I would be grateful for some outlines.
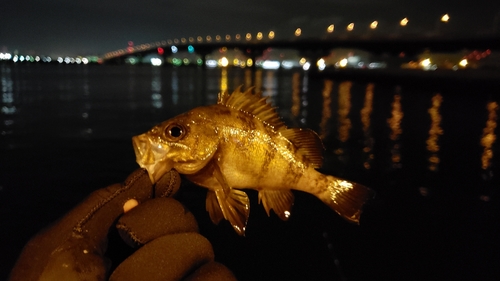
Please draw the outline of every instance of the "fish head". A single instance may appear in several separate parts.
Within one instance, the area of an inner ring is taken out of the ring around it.
[[[177,170],[180,174],[193,174],[205,167],[215,154],[219,143],[219,139],[216,127],[210,119],[207,113],[200,109],[196,109],[163,122],[157,125],[147,132],[132,138],[137,163],[148,171],[151,181],[155,183],[167,172],[173,169]]]

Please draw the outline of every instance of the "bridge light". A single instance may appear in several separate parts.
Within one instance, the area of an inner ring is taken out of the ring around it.
[[[294,35],[295,33],[295,37],[296,35],[297,37],[301,36],[301,31],[302,33],[301,28],[297,28],[295,31]]]
[[[441,22],[448,22],[450,18],[448,14],[444,14],[441,18]]]
[[[241,38],[241,35],[240,34],[236,34],[235,37],[235,38],[238,42]]]
[[[270,39],[274,39],[275,36],[275,32],[274,31],[270,31],[268,35],[269,40]]]
[[[332,24],[327,27],[327,31],[328,33],[332,33],[334,30],[334,24]]]
[[[229,34],[225,36],[225,40],[228,41],[232,40],[231,39],[231,37]]]
[[[347,27],[347,31],[352,31],[354,28],[354,23],[350,23]]]
[[[251,33],[247,33],[245,37],[247,41],[251,40],[252,38],[252,37]]]
[[[400,21],[400,25],[402,26],[406,26],[408,23],[409,21],[406,17],[404,18]]]
[[[188,52],[190,53],[194,53],[194,47],[191,45],[189,45],[188,48]]]
[[[378,21],[373,21],[370,25],[370,29],[376,29],[378,25]]]
[[[191,43],[193,43],[195,41],[193,37],[189,37],[188,41]]]
[[[206,36],[206,40],[207,42],[211,42],[212,39],[211,36]]]
[[[249,68],[250,67],[253,65],[253,60],[250,58],[248,58],[246,62],[246,64]]]
[[[167,40],[168,45],[171,45],[173,43],[172,40],[168,39],[170,40]]]
[[[158,47],[157,50],[157,51],[159,55],[163,55],[164,53],[164,49],[162,47]]]
[[[186,39],[185,38],[181,38],[181,41],[183,44],[186,43]]]
[[[221,36],[220,35],[216,35],[216,40],[217,42],[221,41]]]
[[[175,53],[173,54],[177,53],[178,49],[176,46],[171,46],[171,49],[172,53]]]
[[[256,38],[258,40],[262,40],[263,36],[262,32],[258,32]]]
[[[179,42],[179,40],[177,38],[173,40],[174,44],[178,44]]]
[[[202,42],[203,40],[204,39],[200,36],[197,37],[197,42]]]

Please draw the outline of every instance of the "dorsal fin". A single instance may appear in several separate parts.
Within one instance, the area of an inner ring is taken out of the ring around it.
[[[262,97],[261,93],[253,94],[252,91],[254,87],[249,88],[245,92],[241,92],[241,85],[231,95],[226,91],[219,93],[217,104],[223,105],[237,110],[251,114],[264,123],[273,127],[275,131],[279,130],[286,127],[274,108],[270,104],[267,97]]]
[[[323,153],[324,147],[321,140],[317,134],[313,131],[309,129],[293,128],[282,130],[279,132],[298,148],[297,153],[305,157],[309,163],[315,168],[321,167],[323,162]]]

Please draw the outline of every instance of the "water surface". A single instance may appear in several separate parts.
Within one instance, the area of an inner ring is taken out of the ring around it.
[[[0,206],[2,278],[7,275],[22,247],[33,234],[63,214],[93,190],[121,181],[137,167],[130,138],[147,130],[155,124],[197,106],[216,103],[219,91],[254,85],[268,96],[288,126],[313,128],[325,143],[325,161],[322,171],[367,185],[377,192],[377,198],[368,205],[360,226],[351,225],[340,218],[317,199],[305,193],[295,192],[296,199],[290,220],[282,223],[274,214],[268,219],[262,206],[257,205],[257,192],[248,191],[252,204],[246,237],[238,237],[228,224],[212,225],[204,208],[205,189],[185,184],[179,198],[196,216],[202,233],[213,243],[217,259],[229,266],[241,280],[418,280],[428,279],[469,280],[491,280],[499,276],[500,234],[495,226],[499,221],[498,186],[498,147],[496,126],[499,102],[498,87],[486,86],[480,82],[447,81],[426,86],[425,80],[362,79],[309,78],[303,71],[228,69],[173,68],[141,66],[2,64],[0,70],[2,99],[0,121]]]

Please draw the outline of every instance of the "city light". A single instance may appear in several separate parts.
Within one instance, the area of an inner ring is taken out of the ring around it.
[[[450,18],[448,14],[444,14],[441,18],[441,22],[448,22]]]
[[[343,68],[347,66],[348,61],[347,58],[344,58],[338,62],[338,65]]]
[[[332,24],[327,27],[327,32],[330,33],[334,32],[334,24]]]
[[[378,25],[378,21],[373,21],[370,25],[370,29],[376,29]]]
[[[223,67],[227,67],[229,64],[229,62],[227,58],[226,57],[222,57],[219,61],[219,65]]]
[[[406,17],[404,18],[400,21],[400,25],[402,26],[406,26],[408,23],[409,21]]]
[[[354,23],[350,23],[347,27],[347,31],[352,31],[354,28]]]
[[[252,38],[252,37],[251,33],[247,33],[245,37],[247,41],[251,40]]]
[[[295,37],[296,35],[297,37],[301,36],[302,30],[301,32],[301,28],[297,28],[295,31],[294,35],[295,33]]]
[[[468,63],[467,59],[462,59],[459,63],[460,66],[462,67],[466,67]]]
[[[263,36],[262,32],[258,32],[256,36],[257,41],[258,40],[262,40]]]
[[[275,36],[275,32],[274,31],[270,31],[268,35],[269,40],[270,39],[274,39]]]
[[[153,66],[160,66],[162,64],[162,60],[159,58],[151,58],[150,61]]]

